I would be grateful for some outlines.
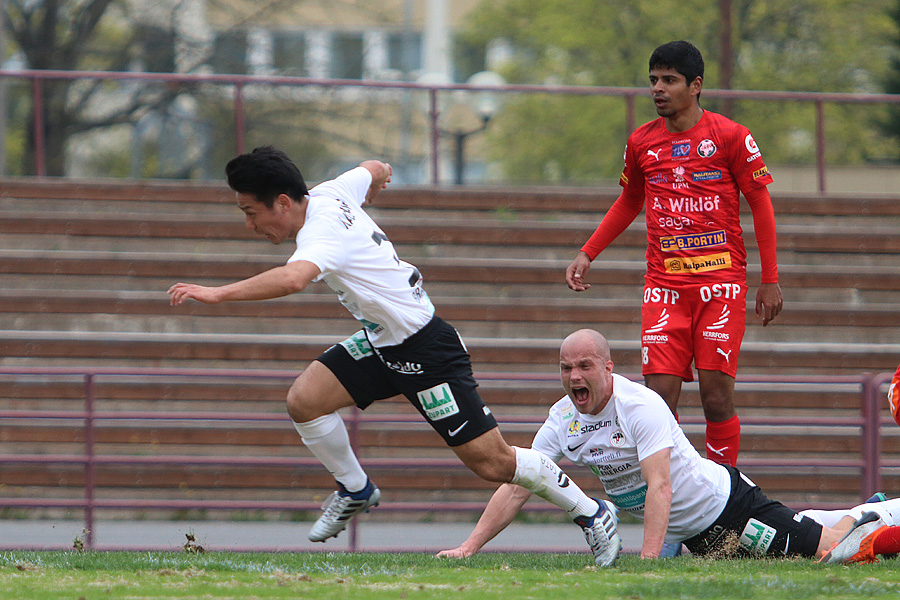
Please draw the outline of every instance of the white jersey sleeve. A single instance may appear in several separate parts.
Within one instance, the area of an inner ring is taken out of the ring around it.
[[[357,167],[342,174],[335,179],[323,182],[311,189],[309,196],[326,196],[332,198],[338,198],[355,203],[357,206],[361,206],[365,201],[366,194],[372,182],[372,173],[364,167]]]

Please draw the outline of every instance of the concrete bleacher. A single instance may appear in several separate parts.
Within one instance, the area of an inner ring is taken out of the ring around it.
[[[220,184],[0,179],[0,328],[1,366],[175,367],[299,370],[329,345],[353,332],[357,326],[322,283],[297,296],[263,303],[169,306],[165,290],[177,280],[220,285],[283,263],[289,252],[248,231],[229,191]],[[459,328],[471,352],[476,372],[544,374],[546,381],[484,381],[480,389],[498,417],[539,419],[562,391],[553,378],[561,337],[580,327],[596,327],[609,337],[619,372],[639,374],[639,319],[645,233],[642,217],[596,261],[590,275],[591,291],[575,295],[563,283],[565,267],[614,199],[616,190],[530,190],[400,188],[384,190],[369,209],[404,258],[419,266],[439,313]],[[776,197],[781,282],[786,309],[771,326],[762,329],[749,306],[740,375],[831,376],[895,370],[900,354],[897,340],[900,240],[894,233],[900,220],[900,199],[883,197]],[[330,480],[322,468],[302,466],[224,468],[148,464],[135,467],[100,465],[96,480],[107,494],[317,499],[329,490]],[[358,433],[362,456],[385,489],[412,501],[485,500],[491,487],[459,467],[436,435],[419,423],[361,423]],[[105,454],[309,457],[286,418],[280,424],[105,420],[97,429],[98,452]],[[177,379],[146,383],[123,377],[99,381],[96,390],[100,410],[260,411],[282,415],[286,381],[224,383]],[[832,415],[851,418],[860,413],[859,391],[848,385],[771,386],[738,384],[737,402],[741,415],[798,417]],[[746,426],[741,457],[764,459],[788,455],[840,461],[859,454],[858,429]],[[815,502],[851,502],[860,494],[857,472],[823,466],[800,470],[754,467],[750,473],[773,497]],[[0,421],[4,453],[81,452],[82,423],[70,421]],[[84,401],[81,381],[14,377],[1,381],[3,410],[78,410]],[[0,467],[3,489],[78,496],[82,466],[13,464]],[[388,463],[414,455],[447,462],[421,469],[413,478]],[[750,263],[751,302],[759,278],[750,215],[744,214]],[[503,429],[510,442],[527,446],[536,426],[514,422]],[[696,388],[687,387],[681,415],[699,416]],[[372,413],[414,415],[408,404],[389,401]],[[888,430],[881,442],[886,455],[900,453],[900,445]],[[702,426],[685,425],[691,440],[702,449]],[[591,477],[575,477],[583,486],[592,486]],[[900,494],[900,480],[885,479]]]

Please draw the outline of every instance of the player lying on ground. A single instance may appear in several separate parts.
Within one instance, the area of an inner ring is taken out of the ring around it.
[[[614,373],[607,340],[599,333],[585,328],[567,336],[560,349],[560,374],[566,396],[552,406],[547,419],[534,438],[533,448],[557,461],[564,456],[577,465],[588,467],[597,475],[614,506],[644,521],[641,558],[659,558],[663,543],[683,544],[694,554],[707,555],[711,553],[818,557],[824,563],[871,562],[880,554],[900,552],[900,499],[868,504],[841,511],[806,511],[798,513],[767,497],[738,469],[703,458],[691,445],[660,396],[648,388]],[[504,484],[495,492],[472,533],[459,547],[439,553],[439,557],[467,557],[477,552],[510,523],[531,494],[517,485]]]

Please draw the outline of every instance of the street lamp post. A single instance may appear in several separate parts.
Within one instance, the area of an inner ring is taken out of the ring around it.
[[[473,129],[459,129],[448,132],[454,138],[454,153],[455,175],[454,184],[463,185],[465,181],[465,143],[468,137],[485,131],[489,123],[499,108],[499,101],[497,92],[486,90],[481,90],[466,96],[466,105],[477,114],[481,121],[481,125]],[[500,75],[491,71],[484,71],[473,74],[466,82],[470,85],[484,87],[499,87],[507,83]]]
[[[454,154],[455,176],[454,183],[457,185],[464,185],[465,155],[465,142],[468,137],[486,130],[492,115],[482,115],[482,125],[476,129],[465,131],[456,131],[450,132],[454,139]]]

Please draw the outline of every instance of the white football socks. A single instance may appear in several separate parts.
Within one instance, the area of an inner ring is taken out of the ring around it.
[[[347,432],[339,413],[335,412],[301,424],[294,421],[294,426],[300,435],[302,441],[312,453],[335,478],[339,482],[350,492],[360,491],[365,487],[368,479],[352,449]]]
[[[599,509],[598,503],[589,497],[550,459],[538,451],[514,446],[516,454],[516,472],[511,483],[521,486],[538,496],[565,510],[571,518],[595,515]]]
[[[834,527],[844,516],[850,516],[855,520],[860,518],[864,512],[875,512],[882,518],[887,525],[893,526],[900,525],[900,498],[879,502],[865,503],[849,509],[833,510],[807,510],[800,512],[800,515],[806,516],[827,527]]]

